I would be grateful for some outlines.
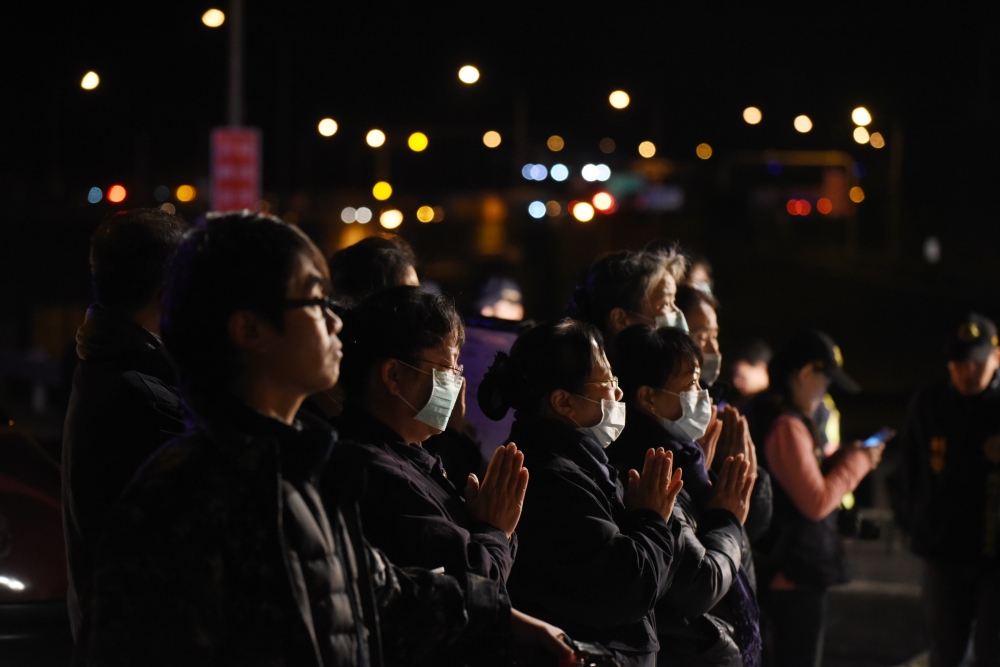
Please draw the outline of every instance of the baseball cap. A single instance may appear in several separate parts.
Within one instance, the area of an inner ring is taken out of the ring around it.
[[[810,363],[817,363],[835,386],[849,393],[856,393],[860,391],[860,385],[843,370],[843,357],[840,349],[830,337],[824,333],[816,330],[806,330],[797,334],[779,350],[772,361],[771,366],[787,369],[800,368]]]
[[[970,360],[980,363],[985,362],[987,358],[999,344],[997,328],[993,321],[979,313],[969,312],[955,327],[949,339],[947,347],[948,358],[953,361]]]

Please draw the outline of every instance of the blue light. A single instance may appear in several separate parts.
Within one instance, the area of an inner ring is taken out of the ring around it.
[[[565,165],[561,164],[555,164],[551,169],[550,173],[553,180],[561,182],[566,180],[569,175],[569,170]]]
[[[867,175],[867,169],[865,165],[861,162],[855,162],[852,166],[852,171],[855,176],[859,178],[863,177]]]
[[[610,178],[611,174],[611,170],[607,165],[603,164],[597,164],[597,180],[602,182],[606,181]]]
[[[537,164],[532,167],[531,172],[531,179],[538,181],[544,181],[548,174],[548,171],[545,165]]]
[[[533,180],[532,174],[532,170],[535,165],[530,163],[522,167],[521,173],[524,178],[529,180]]]
[[[767,171],[772,175],[779,175],[782,171],[782,164],[778,159],[773,159],[767,162]]]
[[[103,195],[102,190],[97,187],[92,187],[89,191],[87,197],[88,202],[94,204],[98,203],[102,199]]]
[[[539,219],[545,216],[546,212],[546,206],[543,202],[539,201],[534,201],[528,206],[528,211],[531,216],[536,219]]]

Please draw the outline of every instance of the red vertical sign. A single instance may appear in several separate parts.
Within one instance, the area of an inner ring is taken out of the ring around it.
[[[262,196],[261,179],[261,136],[258,128],[230,127],[221,127],[213,130],[211,137],[212,181],[211,209],[223,212],[246,209],[253,209]]]

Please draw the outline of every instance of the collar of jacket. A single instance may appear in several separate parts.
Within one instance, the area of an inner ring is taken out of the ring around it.
[[[528,457],[538,460],[562,458],[572,461],[591,476],[610,500],[616,496],[616,471],[609,463],[604,449],[591,437],[555,420],[542,416],[528,414],[522,411],[516,411],[510,440],[517,444],[518,448],[524,451],[526,459],[525,465],[530,468]]]
[[[162,340],[157,336],[123,315],[94,304],[88,310],[84,322],[78,330],[76,336],[76,355],[82,360],[92,361],[129,360],[138,370],[172,382],[174,373],[163,349]]]
[[[366,410],[348,401],[341,415],[334,420],[338,432],[343,439],[386,449],[408,461],[433,478],[447,479],[441,459],[427,451],[422,445],[406,443],[403,438],[387,425]]]

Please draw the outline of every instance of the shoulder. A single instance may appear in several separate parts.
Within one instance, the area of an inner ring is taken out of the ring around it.
[[[775,442],[780,445],[789,441],[812,440],[808,428],[804,422],[796,416],[789,414],[782,414],[775,419],[768,435],[768,443]]]
[[[128,405],[135,407],[150,409],[165,415],[182,419],[183,410],[180,397],[175,387],[157,377],[132,370],[120,373],[116,379],[115,387],[117,395]]]

